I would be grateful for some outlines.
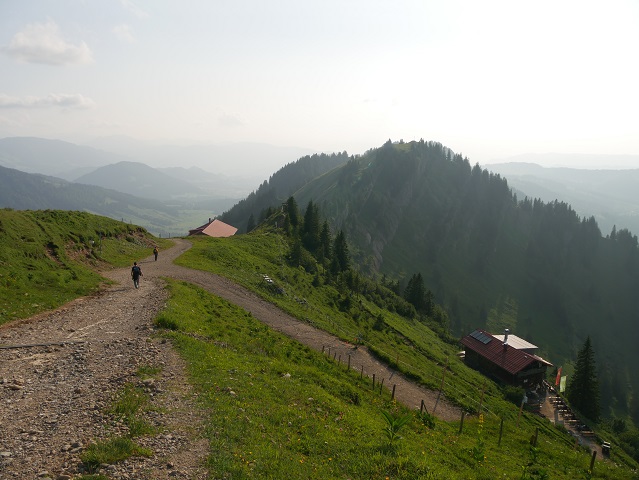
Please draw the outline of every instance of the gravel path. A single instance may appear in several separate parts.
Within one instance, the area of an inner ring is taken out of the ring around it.
[[[128,267],[103,273],[117,283],[96,295],[79,299],[57,310],[0,327],[0,479],[69,479],[81,472],[80,453],[93,442],[125,432],[126,427],[105,413],[105,409],[126,383],[136,384],[148,392],[157,408],[145,418],[163,429],[159,435],[137,438],[138,443],[156,452],[151,458],[133,458],[115,465],[103,465],[103,473],[114,479],[162,479],[175,478],[206,479],[207,475],[202,463],[208,454],[208,446],[200,430],[204,424],[203,415],[196,407],[194,394],[186,380],[183,362],[170,345],[154,335],[153,320],[165,304],[166,296],[161,277],[169,277],[193,283],[249,311],[253,316],[277,330],[319,351],[330,349],[331,355],[346,360],[350,353],[352,367],[389,386],[396,385],[396,399],[412,408],[419,408],[422,401],[430,412],[435,404],[437,393],[418,387],[372,357],[363,346],[354,351],[351,345],[295,319],[251,292],[222,277],[174,265],[172,261],[191,246],[187,241],[178,239],[171,249],[161,252],[157,262],[150,257],[140,262],[143,272],[140,288],[134,290]],[[462,412],[441,397],[435,415],[445,420],[458,420]],[[161,372],[145,382],[135,373],[144,366],[162,367]]]

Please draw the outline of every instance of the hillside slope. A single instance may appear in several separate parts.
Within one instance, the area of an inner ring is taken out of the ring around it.
[[[242,200],[220,216],[221,220],[235,226],[240,229],[240,233],[244,233],[252,216],[258,223],[266,217],[268,208],[277,208],[291,195],[301,187],[329,171],[345,164],[350,157],[344,152],[337,154],[316,154],[303,157],[283,167],[271,176],[268,181],[264,181],[259,187],[246,198]]]
[[[95,185],[100,187],[134,195],[140,197],[166,201],[173,198],[186,197],[194,198],[205,195],[200,188],[189,182],[168,175],[144,164],[136,162],[124,161],[100,167],[93,171],[77,178],[75,182],[81,184]]]
[[[625,387],[629,382],[634,392],[639,391],[639,374],[631,366],[638,361],[634,325],[638,320],[639,304],[635,293],[639,285],[639,254],[636,237],[623,229],[603,238],[594,218],[580,218],[568,204],[516,199],[504,178],[484,170],[439,144],[431,142],[394,143],[389,143],[306,185],[294,195],[301,206],[312,200],[330,220],[335,229],[343,229],[352,244],[359,268],[405,281],[416,272],[422,273],[426,285],[449,312],[452,331],[459,336],[480,327],[500,333],[505,327],[538,345],[542,355],[552,358],[557,365],[568,363],[588,335],[594,340],[602,381],[602,399],[607,415],[615,409],[622,414],[630,412],[639,422],[639,404],[630,403],[635,396]]]

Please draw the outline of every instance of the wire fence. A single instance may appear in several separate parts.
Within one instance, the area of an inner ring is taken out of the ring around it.
[[[361,332],[337,322],[321,309],[316,307],[305,298],[289,293],[295,291],[294,286],[288,281],[285,269],[286,261],[285,257],[288,247],[281,234],[276,234],[278,247],[279,279],[275,280],[252,268],[244,268],[240,265],[235,264],[231,265],[232,277],[239,283],[247,285],[267,286],[271,295],[286,295],[304,307],[309,313],[302,321],[319,330],[326,331],[347,342],[366,347],[378,357],[384,357],[395,361],[386,362],[386,367],[398,374],[408,372],[410,376],[420,377],[422,386],[438,392],[459,404],[464,406],[467,413],[490,415],[494,418],[500,418],[500,414],[494,411],[486,404],[492,394],[486,383],[473,383],[457,375],[449,362],[439,364],[441,372],[434,373],[404,359],[400,353],[390,351],[382,345],[371,342]],[[322,318],[323,323],[313,319]],[[273,282],[268,282],[264,279],[268,278]]]

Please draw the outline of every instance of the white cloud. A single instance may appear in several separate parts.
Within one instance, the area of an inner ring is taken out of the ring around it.
[[[128,43],[135,43],[136,40],[133,34],[130,26],[125,24],[121,24],[113,28],[113,32],[117,38],[121,41]]]
[[[234,128],[244,126],[244,122],[239,118],[233,115],[223,114],[218,119],[218,125],[222,127],[229,128]]]
[[[136,5],[130,0],[121,0],[120,4],[121,3],[123,7],[139,18],[146,18],[150,15],[149,14]]]
[[[61,36],[57,24],[51,20],[46,23],[38,23],[28,24],[22,31],[15,34],[8,47],[2,48],[7,54],[21,61],[32,63],[55,65],[85,64],[93,62],[92,53],[84,41],[76,45],[67,42]]]
[[[18,120],[12,118],[0,116],[0,126],[5,127],[12,127],[21,126],[25,123]]]
[[[26,96],[28,97],[14,97],[4,94],[0,94],[0,108],[42,108],[53,107],[72,108],[76,109],[83,108],[90,108],[96,105],[94,101],[80,94],[50,94],[44,97]]]

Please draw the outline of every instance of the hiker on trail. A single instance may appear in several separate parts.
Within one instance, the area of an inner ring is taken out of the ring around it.
[[[139,288],[139,280],[142,275],[143,275],[140,266],[137,265],[137,262],[134,262],[131,272],[131,276],[133,280],[135,288]]]
[[[157,246],[155,246],[153,250],[153,254],[154,254],[155,261],[157,261],[159,251]]]

